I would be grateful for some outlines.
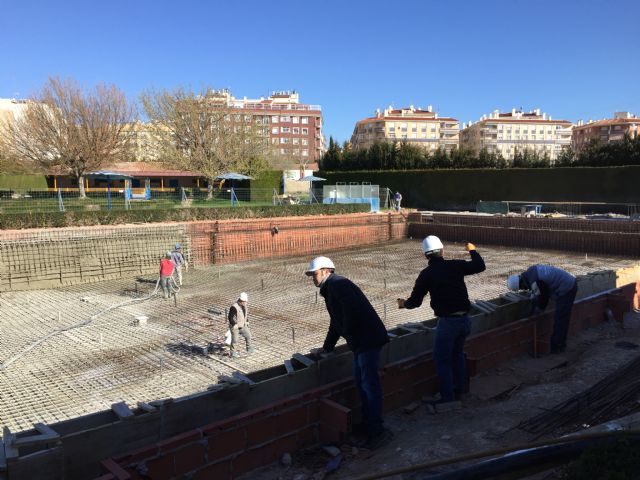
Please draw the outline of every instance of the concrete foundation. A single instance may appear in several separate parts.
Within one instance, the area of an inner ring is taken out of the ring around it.
[[[193,262],[203,266],[188,274],[176,305],[156,299],[110,311],[86,326],[61,333],[21,356],[0,374],[0,422],[10,428],[3,436],[6,465],[0,469],[12,479],[28,478],[29,469],[38,468],[44,478],[131,478],[150,477],[232,478],[307,444],[342,440],[359,414],[358,399],[351,378],[351,355],[341,345],[335,355],[319,362],[294,352],[305,352],[321,343],[327,328],[326,312],[311,283],[301,275],[310,256],[360,243],[359,249],[331,254],[340,272],[357,281],[386,323],[393,339],[384,353],[383,377],[386,409],[398,408],[438,388],[431,353],[433,319],[428,306],[409,312],[395,309],[395,298],[407,295],[424,262],[418,241],[381,243],[401,236],[407,226],[400,216],[361,216],[362,222],[351,234],[343,219],[331,219],[335,224],[323,227],[316,218],[285,226],[286,235],[273,240],[269,222],[259,221],[225,229],[207,224],[177,226],[168,236],[182,234],[179,241],[187,245]],[[477,244],[487,263],[487,273],[469,278],[473,331],[467,347],[469,370],[475,374],[520,354],[546,354],[551,325],[551,311],[534,318],[524,318],[528,302],[505,293],[505,277],[538,262],[556,264],[580,276],[578,299],[571,322],[571,333],[605,320],[609,309],[618,320],[633,304],[640,275],[630,258],[587,256],[558,252],[536,252],[483,246],[480,230],[460,236]],[[141,274],[123,272],[121,279],[36,292],[5,291],[0,297],[0,341],[4,359],[20,354],[35,339],[95,314],[114,304],[144,297],[153,285],[135,281]],[[229,365],[229,359],[197,348],[224,334],[224,315],[208,314],[207,310],[224,312],[240,291],[249,291],[258,353]],[[447,243],[448,257],[466,258],[462,244]],[[36,422],[46,423],[56,437],[34,438],[44,434],[29,427]],[[151,240],[160,253],[177,241],[162,236]],[[233,264],[229,261],[260,256],[288,258]],[[156,268],[149,259],[147,280],[153,280]],[[134,323],[138,316],[149,316],[147,326]],[[109,409],[110,405],[123,401],[126,406]],[[291,257],[292,250],[304,256]]]

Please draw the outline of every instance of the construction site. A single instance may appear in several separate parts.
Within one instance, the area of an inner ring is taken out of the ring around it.
[[[627,220],[552,219],[481,215],[384,213],[255,220],[132,225],[0,232],[0,423],[4,430],[0,478],[98,478],[102,479],[151,478],[321,478],[310,464],[323,463],[317,456],[300,457],[300,451],[322,445],[344,446],[360,411],[351,375],[350,353],[342,343],[330,358],[318,359],[309,352],[322,344],[330,321],[322,298],[304,272],[312,255],[330,255],[340,273],[360,286],[388,329],[392,341],[383,351],[382,374],[385,408],[398,441],[371,459],[346,449],[341,456],[345,465],[334,478],[351,478],[401,463],[402,439],[415,443],[415,417],[406,413],[438,389],[431,351],[436,320],[427,300],[418,310],[399,310],[395,299],[408,297],[419,272],[426,266],[419,242],[429,233],[443,238],[446,258],[467,259],[464,242],[473,240],[486,262],[486,272],[466,279],[472,306],[472,330],[466,349],[472,396],[475,388],[486,418],[498,425],[502,406],[490,401],[524,383],[494,372],[508,361],[533,362],[525,370],[551,371],[567,359],[548,361],[552,308],[537,317],[528,317],[528,298],[506,291],[505,278],[538,263],[555,265],[577,276],[579,288],[571,323],[570,339],[599,333],[616,339],[625,326],[635,326],[636,282],[640,281],[640,223]],[[255,352],[231,359],[225,341],[227,310],[246,291]],[[175,243],[181,243],[190,266],[183,283],[168,300],[157,289],[159,260]],[[452,432],[466,429],[465,409],[458,413],[432,416],[430,428],[451,441]],[[431,457],[414,454],[409,463],[467,453],[462,445],[456,453],[450,445]],[[620,350],[622,355],[608,363],[611,370],[632,359],[632,349]],[[284,454],[294,455],[295,463],[285,469],[278,463]],[[547,399],[549,407],[569,397],[573,391]],[[467,450],[497,445],[489,441],[466,445]],[[380,478],[433,478],[406,475]],[[625,397],[625,406],[640,388]],[[375,469],[366,466],[371,460],[379,463]]]

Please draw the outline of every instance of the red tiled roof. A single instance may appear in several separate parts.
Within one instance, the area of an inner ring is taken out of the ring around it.
[[[633,117],[631,118],[609,119],[604,119],[596,121],[579,126],[574,127],[574,129],[579,130],[587,129],[591,127],[608,126],[630,124],[636,124],[640,126],[640,117]]]

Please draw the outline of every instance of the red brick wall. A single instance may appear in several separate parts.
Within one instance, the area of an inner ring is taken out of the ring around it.
[[[188,234],[191,240],[191,247],[192,262],[199,265],[230,263],[261,258],[319,253],[406,238],[408,227],[403,217],[395,212],[383,214],[357,214],[330,216],[291,217],[249,220],[230,220],[215,222],[195,222],[188,224]],[[278,233],[273,233],[273,227],[277,227]]]
[[[640,256],[640,222],[622,221],[604,221],[573,219],[555,219],[511,217],[490,217],[434,214],[432,223],[411,223],[409,227],[409,236],[422,238],[428,235],[437,235],[444,240],[461,242],[468,241],[479,243],[530,248],[553,249],[581,252],[635,256]]]

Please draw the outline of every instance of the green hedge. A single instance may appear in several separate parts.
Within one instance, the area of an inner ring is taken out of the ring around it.
[[[581,167],[541,169],[507,169],[503,170],[485,169],[389,171],[335,172],[319,172],[320,176],[327,178],[327,185],[343,182],[368,182],[399,191],[403,194],[403,206],[424,209],[474,209],[478,200],[504,201],[640,203],[640,165],[619,167]]]
[[[334,215],[350,213],[369,212],[370,204],[313,204],[311,205],[294,205],[228,208],[193,208],[157,210],[137,210],[102,212],[98,211],[9,214],[0,215],[0,229],[13,229],[78,226],[126,224],[134,223],[181,222],[203,220],[215,220],[259,218],[312,215]]]
[[[274,187],[279,194],[280,192],[282,175],[282,171],[267,170],[269,171],[263,171],[258,178],[250,181],[251,191],[251,201],[271,201]]]
[[[48,187],[45,176],[41,175],[0,174],[0,190],[38,190],[47,189]]]

